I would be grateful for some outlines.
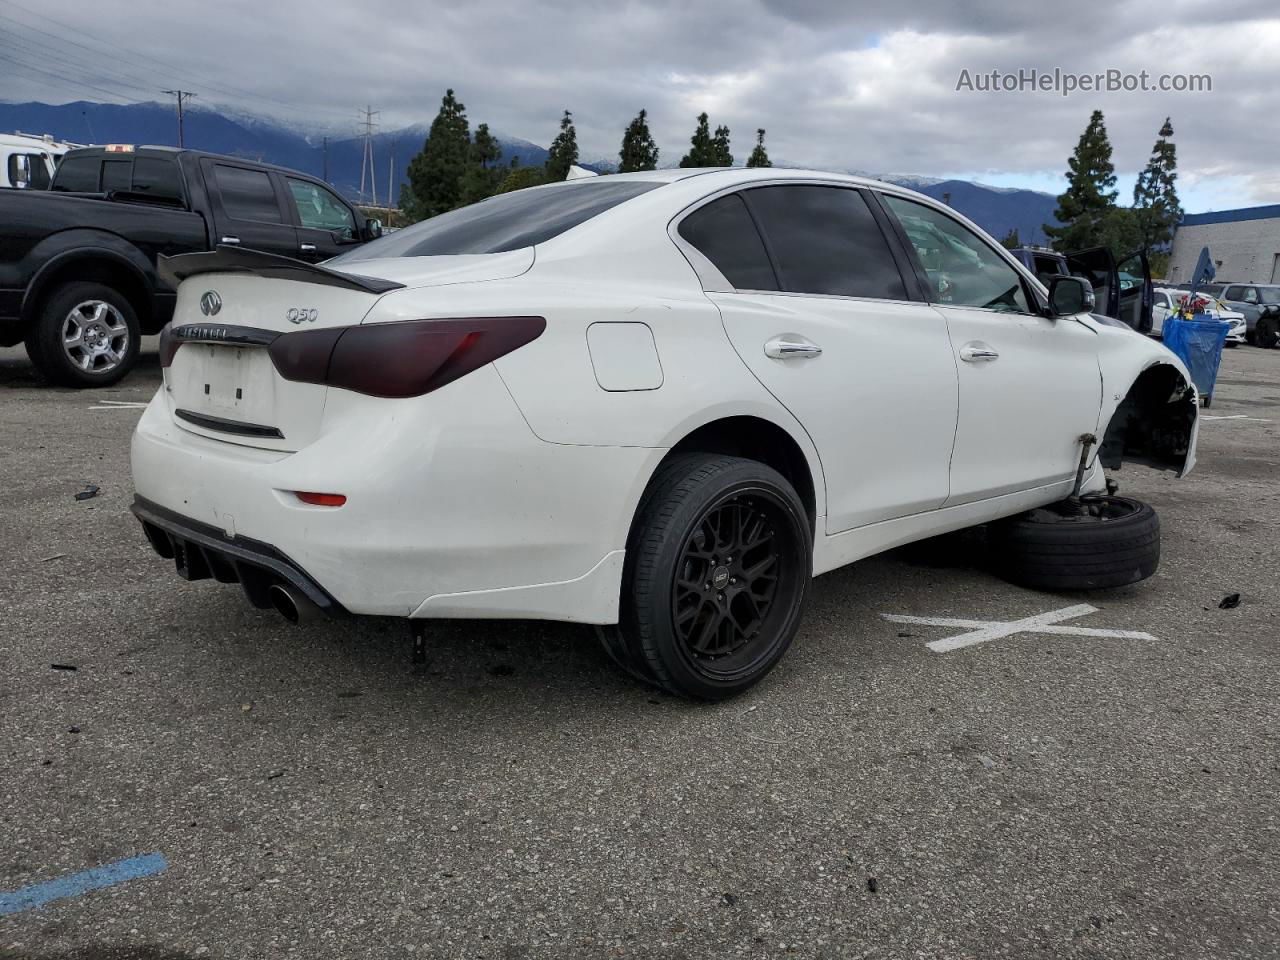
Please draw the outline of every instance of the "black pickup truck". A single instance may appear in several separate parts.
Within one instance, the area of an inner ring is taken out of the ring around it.
[[[113,145],[74,150],[64,156],[49,191],[0,191],[0,346],[24,342],[31,360],[49,380],[73,387],[105,386],[120,380],[137,361],[140,335],[157,333],[173,315],[175,292],[157,276],[156,257],[211,250],[220,245],[234,245],[316,263],[381,234],[381,222],[366,217],[319,180],[299,172],[241,159],[166,147]]]

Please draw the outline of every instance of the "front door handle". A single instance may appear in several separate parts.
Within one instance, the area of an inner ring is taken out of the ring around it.
[[[972,341],[961,347],[959,353],[962,360],[968,362],[990,362],[999,358],[999,353],[988,344],[980,341]]]
[[[241,242],[239,237],[235,236],[222,236],[220,239],[220,243],[225,244],[237,245]]]
[[[779,334],[765,343],[764,348],[765,356],[775,359],[813,358],[822,355],[822,348],[817,344],[798,334]]]

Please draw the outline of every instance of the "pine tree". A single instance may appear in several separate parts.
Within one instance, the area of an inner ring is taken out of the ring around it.
[[[690,140],[691,147],[688,153],[681,159],[679,166],[683,168],[717,166],[715,148],[710,132],[708,114],[704,112],[698,116],[696,129]]]
[[[733,157],[730,150],[729,127],[721,125],[717,127],[713,138],[714,158],[714,166],[729,167],[733,165]]]
[[[401,207],[410,223],[454,209],[461,201],[461,181],[467,169],[471,155],[469,127],[463,104],[456,100],[453,89],[449,89],[443,98],[439,112],[433,121],[422,150],[412,158],[407,169],[408,188],[401,192]]]
[[[1175,133],[1167,116],[1145,169],[1140,173],[1134,188],[1133,203],[1144,246],[1156,250],[1166,250],[1171,242],[1174,230],[1183,215],[1176,189],[1176,147],[1169,139]]]
[[[470,204],[485,199],[497,192],[498,188],[508,171],[499,165],[501,157],[501,147],[492,136],[486,123],[482,123],[477,128],[471,143],[468,166],[460,183],[460,205]]]
[[[1002,246],[1011,250],[1019,248],[1022,245],[1020,241],[1019,232],[1016,227],[1011,227],[1001,241]]]
[[[757,131],[757,141],[755,146],[746,163],[746,167],[750,168],[767,167],[771,167],[772,165],[764,145],[765,129],[759,128]]]
[[[1117,194],[1115,190],[1116,178],[1111,158],[1112,150],[1106,131],[1102,111],[1095,110],[1068,163],[1068,189],[1057,198],[1058,204],[1054,214],[1060,225],[1044,225],[1042,229],[1059,251],[1072,251],[1101,244],[1104,222],[1115,208]]]
[[[656,169],[659,151],[647,124],[647,113],[643,108],[629,125],[623,137],[620,153],[619,173],[650,170]]]
[[[546,182],[564,181],[568,175],[570,166],[576,164],[578,157],[578,148],[576,140],[576,130],[572,122],[572,113],[566,109],[560,123],[560,132],[550,146],[544,169]]]

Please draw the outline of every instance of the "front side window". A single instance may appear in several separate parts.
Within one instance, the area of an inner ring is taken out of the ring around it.
[[[381,258],[498,253],[515,250],[545,242],[624,202],[662,186],[661,182],[614,179],[604,177],[504,193],[437,216],[392,233],[340,255],[336,260],[349,261]]]
[[[102,161],[99,155],[78,156],[67,155],[59,165],[52,187],[53,191],[68,192],[98,192],[99,174]]]
[[[356,236],[354,213],[349,208],[330,191],[311,182],[286,178],[299,214],[299,224],[304,227],[334,231],[347,240]]]
[[[787,185],[755,188],[747,192],[747,200],[761,227],[777,266],[781,288],[788,292],[883,299],[907,299],[906,288],[886,239],[861,193],[853,189],[816,185]]]
[[[709,260],[734,288],[741,290],[775,291],[779,289],[775,275],[762,241],[741,195],[736,193],[718,198],[694,211],[681,222],[678,229],[680,236]]]
[[[269,174],[265,172],[218,164],[214,167],[216,181],[226,215],[233,219],[273,223],[283,223]]]
[[[962,224],[928,206],[885,193],[883,199],[902,226],[929,280],[929,293],[934,302],[945,305],[977,307],[1006,312],[1031,313],[1020,275],[991,246]]]
[[[1258,291],[1254,288],[1245,288],[1242,300],[1248,304],[1256,304],[1259,302]]]

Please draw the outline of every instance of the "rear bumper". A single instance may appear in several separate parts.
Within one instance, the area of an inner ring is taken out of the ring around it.
[[[174,560],[176,571],[181,578],[191,581],[210,579],[223,583],[239,583],[251,604],[262,609],[271,608],[268,592],[273,585],[286,585],[301,593],[326,614],[332,616],[344,615],[348,612],[321,586],[287,556],[269,544],[242,536],[229,537],[215,527],[190,519],[141,497],[136,497],[131,509],[142,525],[148,540],[157,554],[164,558]]]
[[[208,577],[234,579],[217,561],[225,554],[250,568],[251,582],[259,569],[282,579],[301,577],[297,587],[323,609],[312,590],[351,614],[403,617],[532,618],[598,623],[616,623],[623,551],[634,507],[663,449],[633,447],[593,447],[546,443],[532,433],[491,366],[419,399],[383,400],[332,389],[324,402],[323,425],[316,439],[297,452],[274,451],[212,439],[180,426],[164,387],[141,417],[132,445],[133,484],[151,527],[196,545],[200,560],[211,552]],[[348,500],[339,508],[306,505],[292,491],[341,492]]]

